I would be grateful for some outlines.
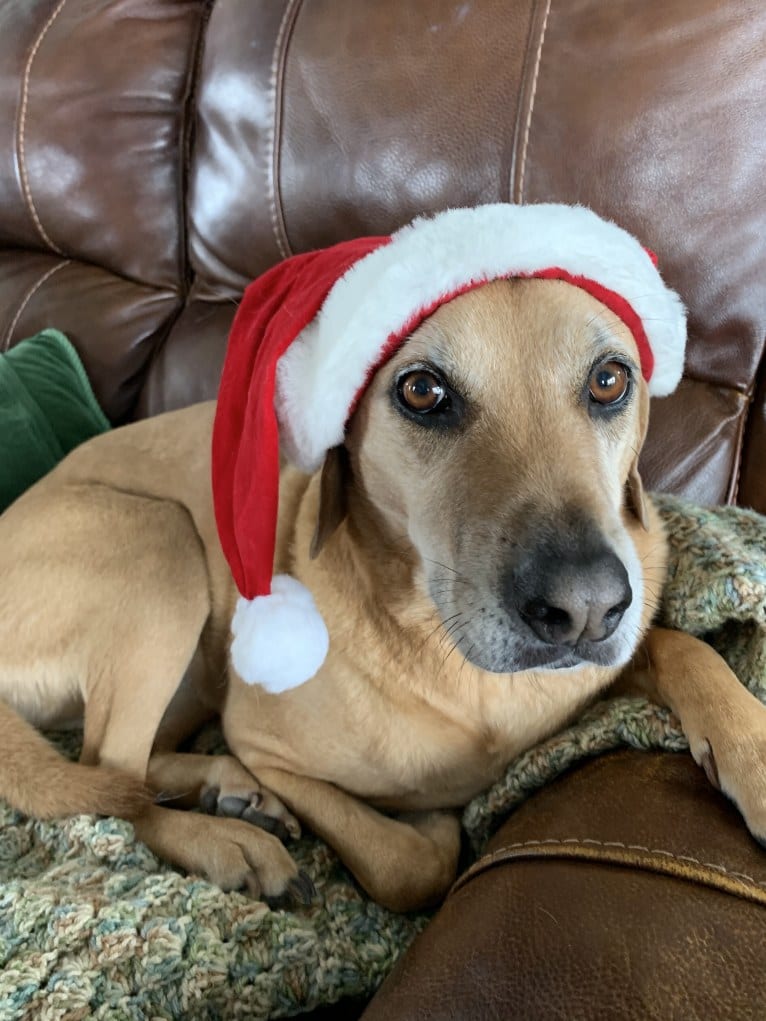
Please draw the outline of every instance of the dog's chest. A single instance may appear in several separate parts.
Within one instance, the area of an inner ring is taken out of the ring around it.
[[[495,735],[453,720],[435,717],[426,723],[422,721],[411,727],[401,720],[394,726],[380,729],[376,737],[368,742],[364,751],[361,742],[357,748],[357,767],[350,786],[357,795],[381,807],[400,810],[413,810],[460,806],[491,783],[502,773],[507,760],[507,752],[502,741],[498,741]]]
[[[246,711],[238,711],[231,700],[227,708],[225,725],[227,740],[234,753],[257,775],[259,768],[273,767],[330,782],[356,796],[387,809],[412,810],[459,806],[501,774],[507,755],[503,742],[441,712],[423,711],[422,706],[390,706],[383,703],[334,700],[332,711],[299,690],[289,698],[262,700],[257,725],[245,728]]]
[[[483,675],[470,689],[466,681],[452,691],[411,692],[407,695],[356,683],[351,675],[313,681],[280,697],[259,697],[257,714],[250,714],[246,687],[237,688],[240,698],[230,698],[226,714],[227,739],[233,751],[256,775],[259,767],[274,767],[328,781],[364,800],[390,810],[424,810],[462,806],[501,777],[512,759],[566,724],[589,701],[605,681],[594,673],[534,674],[509,676]]]
[[[565,725],[592,697],[598,686],[592,678],[563,677],[559,674],[498,679],[492,676],[479,696],[434,699],[431,703],[418,699],[393,706],[378,705],[374,712],[349,713],[347,723],[337,733],[331,755],[317,754],[312,767],[333,773],[325,778],[380,807],[393,810],[420,810],[462,806],[501,777],[512,759]],[[327,745],[317,733],[314,747],[318,750]]]
[[[562,728],[575,717],[603,686],[603,678],[589,671],[579,674],[531,674],[505,678],[489,677],[479,697],[457,699],[433,706],[420,706],[413,712],[400,711],[382,722],[379,718],[375,729],[356,743],[355,787],[367,783],[367,789],[354,792],[383,807],[406,810],[461,806],[499,779],[514,758]]]

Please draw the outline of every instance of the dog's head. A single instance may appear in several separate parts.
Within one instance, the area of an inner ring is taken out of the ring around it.
[[[648,396],[634,339],[625,325],[587,292],[560,281],[515,280],[490,283],[441,306],[378,372],[349,424],[344,448],[330,455],[324,469],[322,507],[314,545],[316,553],[348,511],[385,556],[402,557],[414,565],[415,581],[431,599],[451,640],[468,660],[480,668],[501,673],[537,668],[571,668],[587,662],[612,667],[628,661],[639,638],[644,600],[642,568],[632,536],[646,526],[646,508],[636,465],[648,421]]]

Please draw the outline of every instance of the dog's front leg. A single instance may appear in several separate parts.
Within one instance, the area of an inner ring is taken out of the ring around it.
[[[667,706],[678,717],[696,763],[703,767],[710,781],[736,803],[754,837],[761,843],[766,843],[766,708],[739,681],[724,660],[707,644],[683,632],[657,628],[651,630],[632,662],[618,682],[618,690],[626,693],[638,690],[654,701]]]
[[[272,768],[258,769],[259,780],[278,795],[296,815],[333,848],[364,889],[375,901],[392,910],[402,912],[434,905],[445,895],[456,875],[460,845],[460,829],[458,819],[448,812],[434,812],[410,815],[403,819],[390,818],[331,784]]]

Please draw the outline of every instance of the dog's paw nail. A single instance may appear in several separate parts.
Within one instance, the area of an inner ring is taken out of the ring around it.
[[[711,785],[718,790],[721,789],[719,776],[716,762],[712,747],[709,741],[705,738],[704,747],[700,757],[700,763]]]
[[[214,786],[206,787],[201,791],[199,804],[202,811],[210,815],[215,814],[217,806],[220,789]]]
[[[247,807],[248,803],[245,799],[230,795],[219,799],[218,804],[218,810],[219,814],[229,817],[240,818]]]
[[[282,843],[286,842],[289,836],[287,828],[283,822],[259,811],[251,806],[248,806],[241,815],[242,820],[247,822],[276,836]]]
[[[250,794],[249,803],[250,806],[256,809],[260,809],[262,807],[264,799],[262,793],[259,791],[255,791]]]
[[[304,870],[300,870],[297,877],[293,879],[289,882],[288,887],[299,902],[305,906],[309,906],[315,898],[317,892],[314,884],[310,877]]]
[[[297,820],[292,817],[285,821],[285,825],[289,835],[294,840],[298,840],[301,836],[301,827]]]
[[[262,899],[273,910],[287,909],[296,903],[309,907],[316,895],[314,884],[306,872],[300,869],[299,874],[289,880],[285,889],[281,894],[274,896],[264,895]]]

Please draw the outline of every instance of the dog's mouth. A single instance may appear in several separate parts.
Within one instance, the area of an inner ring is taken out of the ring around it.
[[[484,646],[470,640],[470,636],[460,636],[455,642],[455,646],[468,662],[480,669],[497,674],[508,674],[536,670],[555,671],[568,671],[591,665],[608,668],[624,665],[632,655],[632,647],[625,635],[616,635],[607,642],[582,642],[572,646],[553,646],[526,640],[510,629],[504,641],[495,639]]]
[[[536,669],[551,671],[570,670],[589,665],[604,667],[620,666],[630,658],[630,654],[624,655],[626,643],[622,640],[609,643],[606,647],[602,644],[584,643],[571,647],[548,649],[529,648],[520,650],[516,657],[516,664],[512,672],[519,672]]]
[[[444,632],[456,650],[468,662],[479,669],[496,674],[509,674],[533,670],[566,671],[590,665],[606,668],[623,666],[630,660],[639,636],[638,620],[640,613],[638,605],[631,604],[612,631],[596,640],[581,636],[570,642],[546,641],[539,637],[522,618],[500,607],[482,607],[483,612],[462,612],[454,605],[445,612],[440,608]]]

